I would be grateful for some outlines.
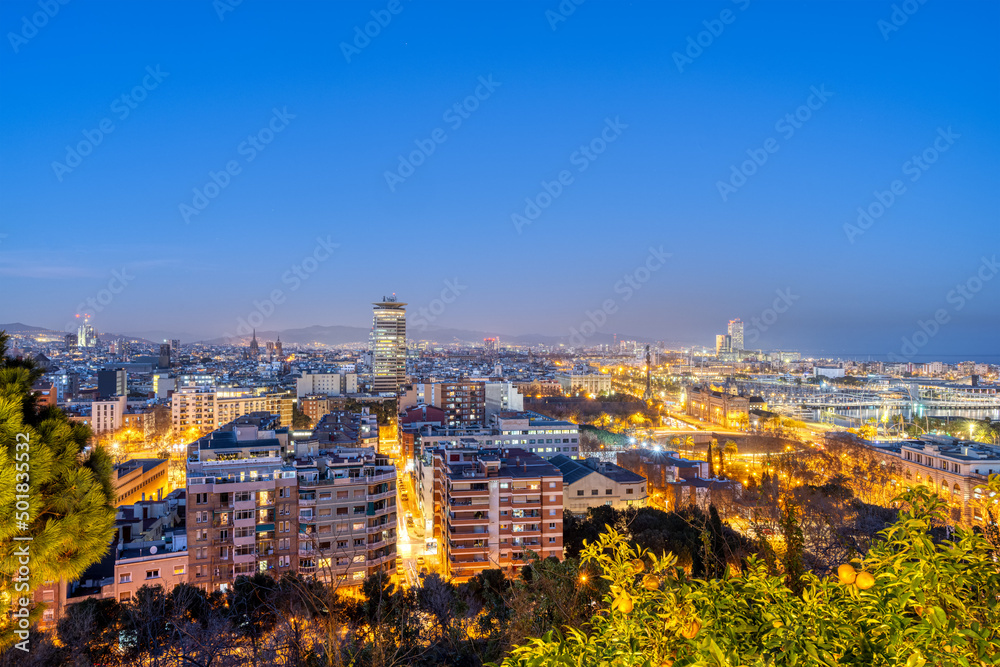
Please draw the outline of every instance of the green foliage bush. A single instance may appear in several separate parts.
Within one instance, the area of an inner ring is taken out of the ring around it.
[[[1000,570],[990,544],[977,531],[957,530],[952,540],[934,542],[931,527],[945,523],[948,505],[927,488],[913,488],[896,499],[902,506],[899,520],[887,529],[863,561],[855,561],[856,569],[874,575],[874,585],[864,591],[835,577],[819,578],[808,571],[800,575],[801,594],[797,594],[782,576],[770,576],[763,562],[751,557],[744,571],[719,579],[687,578],[672,554],[659,555],[631,545],[613,529],[586,546],[582,555],[584,565],[596,568],[609,583],[608,608],[592,618],[589,633],[573,628],[554,630],[513,649],[503,667],[533,667],[545,665],[626,667],[852,665],[864,666],[963,667],[1000,664]],[[992,476],[988,490],[1000,499],[1000,476]]]

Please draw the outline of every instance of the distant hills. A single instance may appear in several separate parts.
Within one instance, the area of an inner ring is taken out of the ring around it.
[[[353,344],[367,345],[371,329],[364,327],[334,325],[328,326],[314,325],[309,327],[281,330],[260,330],[256,332],[258,341],[273,341],[280,337],[284,345],[318,345],[333,346]],[[411,327],[407,334],[410,339],[445,345],[461,342],[478,342],[489,337],[498,337],[501,342],[528,346],[535,345],[571,345],[570,337],[538,334],[508,335],[500,332],[428,327],[425,332]],[[99,333],[102,339],[124,337],[155,343],[178,338],[184,343],[198,342],[210,345],[244,344],[250,340],[250,334],[225,336],[201,340],[194,334],[161,330],[148,330],[116,333]],[[0,329],[14,334],[65,333],[44,328],[17,323],[0,324]],[[595,333],[587,338],[586,345],[611,344],[616,339],[613,334]],[[651,342],[642,337],[621,335],[617,338]]]

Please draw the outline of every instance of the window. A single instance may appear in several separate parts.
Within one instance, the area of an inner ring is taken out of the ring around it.
[[[129,600],[131,595],[130,592],[122,592],[120,595],[120,601],[125,602]]]
[[[577,490],[577,496],[584,496],[584,490],[580,489],[581,490]]]
[[[185,573],[186,567],[185,565],[175,565],[173,569],[174,573],[174,575],[182,575]]]
[[[548,525],[549,529],[555,529],[556,525],[555,523],[549,523]]]
[[[146,571],[146,579],[160,578],[159,569],[155,569],[153,570]]]
[[[344,507],[340,507],[336,508],[336,515],[339,516],[346,516],[348,513],[348,508]]]
[[[555,537],[549,537],[548,540],[549,543],[555,543],[556,539]]]
[[[634,488],[627,488],[626,490],[626,494],[633,494],[634,490]]]
[[[119,582],[120,584],[127,583],[131,583],[131,574],[129,573],[122,573],[119,578]]]
[[[596,496],[598,495],[598,491],[597,489],[593,489],[591,493],[592,493],[592,496]]]
[[[612,495],[612,489],[609,488],[605,490],[605,495]],[[629,492],[631,492],[631,489],[629,489]]]

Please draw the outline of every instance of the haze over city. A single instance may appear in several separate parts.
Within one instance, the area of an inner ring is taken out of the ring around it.
[[[368,303],[394,292],[417,312],[455,284],[462,287],[419,335],[431,337],[436,327],[511,335],[537,334],[567,338],[609,299],[614,305],[599,333],[709,347],[722,322],[763,317],[781,292],[793,296],[789,308],[759,332],[755,346],[830,355],[886,356],[943,308],[947,318],[918,355],[977,358],[994,352],[1000,287],[996,281],[998,105],[996,3],[913,3],[914,13],[894,17],[891,3],[769,3],[742,1],[711,4],[673,3],[400,3],[395,14],[378,4],[184,3],[70,3],[32,33],[21,21],[38,9],[35,3],[5,2],[0,19],[9,32],[0,60],[2,138],[0,272],[4,293],[0,320],[62,331],[83,310],[100,331],[205,339],[221,337],[258,309],[273,332],[316,325],[368,326]],[[118,271],[127,279],[107,304],[97,299]],[[361,32],[373,16],[389,17],[371,38]],[[278,288],[285,298],[271,310],[261,304]],[[668,257],[643,275],[651,251]]]

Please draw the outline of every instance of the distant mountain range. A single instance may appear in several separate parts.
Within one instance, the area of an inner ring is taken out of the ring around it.
[[[308,327],[282,330],[261,330],[256,332],[258,341],[276,340],[279,336],[285,345],[317,345],[334,346],[352,344],[368,345],[370,329],[365,327],[335,325],[331,326],[313,325]],[[500,332],[428,327],[425,331],[411,329],[408,333],[409,339],[446,345],[461,342],[476,342],[491,337],[498,337],[501,342],[522,345],[573,345],[568,336],[558,336],[537,334],[509,335]],[[200,339],[195,334],[162,330],[141,331],[99,334],[102,339],[124,337],[156,343],[166,340],[178,339],[185,343],[198,342],[211,345],[244,344],[250,340],[250,333],[206,339]],[[17,323],[0,324],[0,330],[18,334],[65,333],[44,328]],[[613,334],[595,333],[587,338],[586,345],[611,344],[616,339]],[[651,342],[643,337],[622,335],[617,338]]]

